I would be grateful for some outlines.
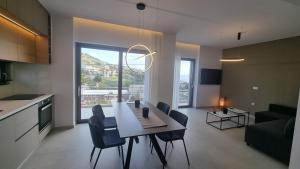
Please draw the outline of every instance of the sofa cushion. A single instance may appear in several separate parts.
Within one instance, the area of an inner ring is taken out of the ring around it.
[[[293,116],[295,117],[296,115],[297,109],[292,107],[282,105],[274,104],[269,104],[269,111],[278,113],[286,115]]]
[[[289,119],[290,117],[291,116],[279,113],[267,111],[263,111],[261,112],[256,112],[255,115],[255,122],[257,123],[269,121],[283,119]]]
[[[288,139],[292,139],[294,134],[295,119],[296,118],[290,118],[287,122],[285,126],[284,127],[284,133],[285,137],[290,138]]]
[[[254,126],[256,131],[267,134],[277,138],[281,138],[285,136],[284,135],[283,129],[285,126],[288,120],[276,120],[267,122],[261,123],[259,123]]]

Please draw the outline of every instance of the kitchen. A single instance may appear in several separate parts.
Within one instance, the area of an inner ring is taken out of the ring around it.
[[[54,96],[51,92],[51,79],[50,75],[51,51],[50,47],[51,39],[51,31],[50,16],[47,10],[36,0],[0,0],[0,98],[0,169],[20,168],[26,159],[31,155],[41,142],[54,126]]]

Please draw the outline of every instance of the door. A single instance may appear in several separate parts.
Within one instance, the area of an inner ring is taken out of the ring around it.
[[[114,116],[113,107],[114,102],[124,101],[129,102],[139,99],[142,100],[144,96],[144,74],[143,70],[145,67],[145,59],[143,60],[144,51],[134,51],[134,53],[129,53],[127,58],[133,61],[130,66],[135,70],[130,70],[125,63],[125,56],[127,49],[125,48],[90,44],[80,43],[76,43],[76,73],[77,81],[76,79],[77,93],[78,96],[76,100],[77,122],[78,123],[86,122],[92,115],[92,107],[97,104],[101,105],[106,116]]]
[[[193,101],[194,80],[194,74],[195,60],[193,59],[182,58],[180,62],[180,72],[178,96],[178,106],[181,107],[192,107]]]

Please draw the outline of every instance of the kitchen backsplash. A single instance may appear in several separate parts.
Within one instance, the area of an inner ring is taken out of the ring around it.
[[[7,85],[1,85],[0,88],[0,98],[1,98],[15,94],[26,93],[47,93],[51,92],[50,69],[49,65],[28,64],[26,63],[14,63],[16,62],[12,63],[12,81]]]

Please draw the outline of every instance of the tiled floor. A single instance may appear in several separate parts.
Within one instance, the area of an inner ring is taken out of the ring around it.
[[[174,144],[174,149],[169,147],[167,156],[168,166],[165,168],[176,169],[255,169],[287,169],[287,166],[244,144],[244,128],[233,129],[222,131],[216,129],[206,124],[205,121],[206,114],[204,110],[188,109],[179,109],[189,116],[188,127],[185,138],[191,163],[190,168],[187,164],[182,143],[179,141]],[[22,169],[85,169],[92,168],[92,164],[88,161],[92,146],[88,125],[86,124],[79,124],[74,129],[62,130],[55,130],[44,140],[40,146],[24,165]],[[140,144],[134,144],[131,165],[131,169],[161,169],[162,167],[156,153],[150,154],[149,141],[148,137],[140,137]],[[116,148],[113,148],[102,151],[98,164],[96,168],[101,169],[122,169],[121,159]],[[127,148],[125,146],[125,155]]]

